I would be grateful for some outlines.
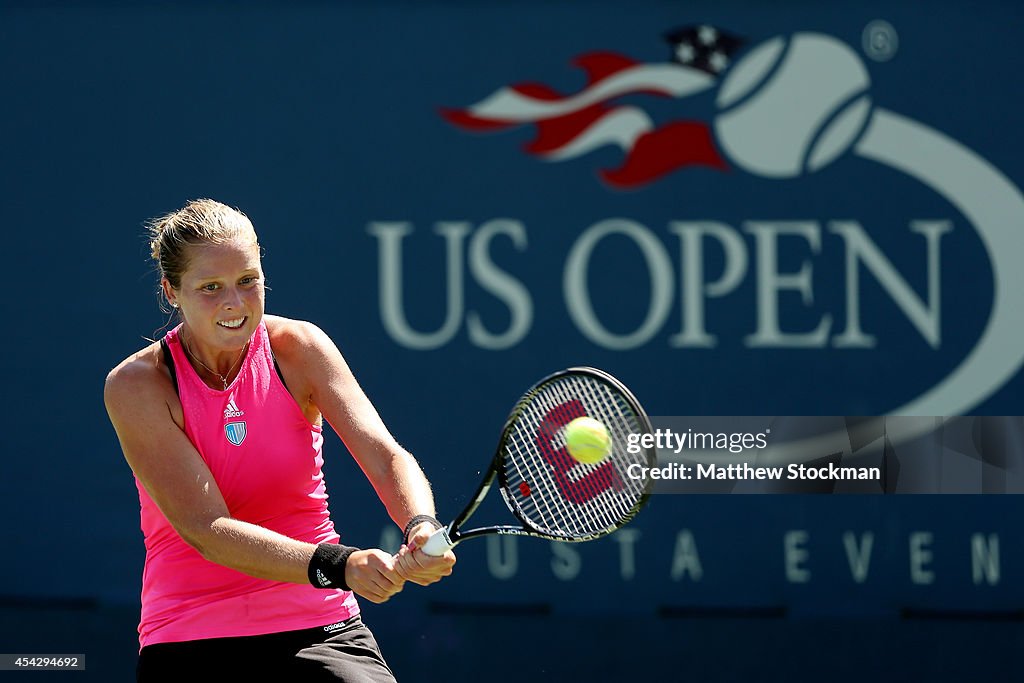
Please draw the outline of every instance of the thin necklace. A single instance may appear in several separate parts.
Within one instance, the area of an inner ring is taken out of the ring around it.
[[[181,337],[185,348],[188,353],[200,366],[219,378],[223,385],[224,390],[228,389],[229,384],[227,379],[231,374],[235,367],[239,362],[247,349],[249,342],[247,341],[236,360],[231,366],[227,374],[222,375],[204,364],[191,349],[186,338],[182,335]]]

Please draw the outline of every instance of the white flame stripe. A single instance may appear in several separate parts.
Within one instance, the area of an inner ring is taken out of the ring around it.
[[[631,149],[637,138],[653,129],[654,125],[650,117],[640,109],[633,107],[620,107],[609,112],[594,122],[578,135],[562,146],[542,155],[546,159],[553,161],[560,161],[577,157],[608,144],[616,144],[624,150]]]
[[[477,118],[500,121],[521,122],[532,122],[566,115],[611,98],[640,91],[651,91],[678,98],[695,94],[711,87],[717,80],[703,71],[673,63],[631,66],[571,96],[557,100],[547,100],[531,97],[508,87],[501,88],[488,97],[469,107],[468,111]]]
[[[1021,229],[1021,220],[1024,216],[1024,196],[1011,180],[990,163],[956,140],[898,114],[879,108],[874,113],[855,151],[859,155],[903,172],[935,191],[953,204],[975,228],[988,254],[996,289],[987,323],[976,345],[950,374],[923,394],[894,410],[889,414],[926,416],[965,414],[990,396],[1024,365],[1024,346],[1019,343],[1019,334],[1024,321],[1024,307],[1020,302],[1024,288],[1024,270],[1019,267],[1019,255],[1024,252],[1024,233]]]

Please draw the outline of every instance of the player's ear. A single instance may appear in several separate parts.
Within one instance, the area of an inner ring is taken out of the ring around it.
[[[166,277],[162,277],[160,284],[162,293],[170,306],[175,309],[178,309],[177,294]]]

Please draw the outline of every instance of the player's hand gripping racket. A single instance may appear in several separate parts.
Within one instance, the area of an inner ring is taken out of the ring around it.
[[[650,478],[629,478],[628,469],[633,463],[648,468],[656,465],[655,450],[627,444],[628,434],[651,433],[651,422],[634,396],[622,383],[603,371],[579,366],[552,374],[529,389],[510,412],[489,469],[470,503],[447,527],[437,530],[422,547],[428,555],[439,556],[465,539],[491,534],[525,535],[564,541],[587,541],[610,534],[628,522],[645,504],[650,493]],[[605,425],[610,439],[607,456],[592,465],[575,460],[566,449],[564,427],[578,417],[589,416]],[[521,524],[517,526],[491,526],[466,530],[462,528],[489,491],[496,477],[504,501]]]

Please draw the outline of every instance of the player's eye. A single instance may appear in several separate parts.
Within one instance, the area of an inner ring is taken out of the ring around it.
[[[215,283],[208,283],[199,288],[203,291],[211,292],[216,290],[220,287]]]

